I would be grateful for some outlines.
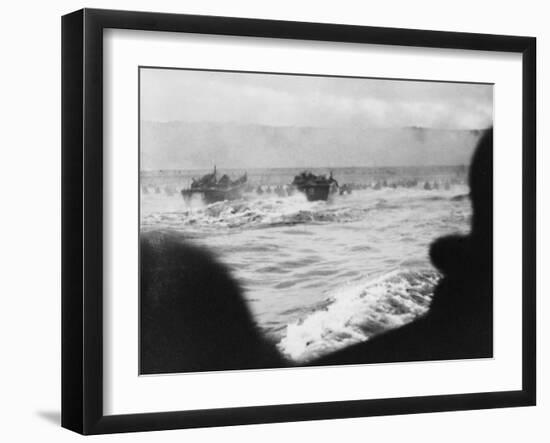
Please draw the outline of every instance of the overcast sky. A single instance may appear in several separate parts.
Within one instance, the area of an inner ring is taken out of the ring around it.
[[[143,121],[228,122],[247,124],[263,124],[273,126],[296,126],[339,127],[359,124],[363,127],[393,127],[416,126],[455,129],[476,129],[488,127],[492,122],[493,90],[491,85],[411,81],[319,77],[159,69],[141,69],[141,113]]]
[[[493,85],[391,80],[363,79],[265,74],[217,72],[145,68],[140,71],[141,149],[142,169],[209,169],[215,164],[223,168],[344,166],[454,164],[467,164],[479,136],[464,132],[433,131],[421,132],[402,128],[413,127],[460,130],[488,128],[492,123]]]

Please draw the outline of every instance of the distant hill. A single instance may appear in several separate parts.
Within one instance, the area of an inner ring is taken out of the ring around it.
[[[152,122],[141,122],[142,169],[208,169],[215,164],[221,168],[235,168],[302,167],[448,165],[469,164],[473,150],[481,134],[482,130],[450,130],[413,127],[397,128],[358,128],[354,127],[336,128],[248,125],[224,123]]]

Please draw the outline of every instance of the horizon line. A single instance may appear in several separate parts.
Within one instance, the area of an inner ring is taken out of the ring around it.
[[[244,167],[240,168],[220,168],[216,166],[218,170],[242,171],[262,169],[271,169],[275,170],[286,169],[301,169],[305,170],[324,169],[329,171],[332,169],[342,169],[365,168],[374,168],[378,169],[389,168],[410,168],[433,167],[461,167],[465,166],[469,168],[469,164],[461,163],[456,164],[439,164],[417,165],[398,165],[392,166],[388,165],[374,166],[373,165],[367,166],[328,166],[290,166],[268,167],[256,167],[248,168]],[[214,166],[206,168],[171,168],[149,169],[140,169],[139,173],[146,172],[150,172],[167,171],[171,172],[184,171],[204,171],[213,170]]]
[[[228,124],[238,126],[262,126],[280,128],[305,128],[328,129],[348,129],[351,127],[357,127],[357,125],[324,126],[302,125],[284,125],[270,124],[255,122],[245,122],[247,123],[231,121],[198,121],[176,120],[160,120],[140,119],[140,125],[146,123],[169,124],[179,123],[192,124]],[[430,130],[455,131],[483,131],[491,129],[494,125],[493,124],[483,127],[471,127],[467,128],[447,127],[438,127],[414,125],[396,126],[377,126],[373,125],[365,126],[364,129],[407,129]]]

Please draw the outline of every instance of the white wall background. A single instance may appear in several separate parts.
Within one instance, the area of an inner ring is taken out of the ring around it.
[[[550,30],[545,2],[530,0],[515,2],[463,0],[459,2],[390,0],[377,2],[282,0],[265,2],[241,0],[146,1],[142,0],[80,1],[53,0],[49,2],[5,2],[2,8],[0,86],[0,232],[2,236],[0,244],[1,285],[0,336],[0,436],[3,441],[71,441],[83,438],[59,427],[60,391],[60,15],[85,7],[142,10],[385,26],[537,36],[538,40],[539,258],[539,399],[537,407],[327,421],[120,435],[99,437],[93,440],[148,441],[235,441],[244,442],[314,441],[331,442],[336,440],[452,442],[477,441],[516,441],[545,442],[549,440],[550,385],[544,375],[550,368],[548,347],[549,325],[543,322],[549,303],[544,298],[550,285],[547,269],[550,264],[549,234],[540,232],[540,227],[550,222],[548,194],[550,163],[542,148],[546,131],[543,123],[550,120],[548,90],[544,88],[543,78],[550,75]]]

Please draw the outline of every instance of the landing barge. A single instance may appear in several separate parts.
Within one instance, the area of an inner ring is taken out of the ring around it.
[[[337,181],[333,177],[331,172],[328,178],[324,175],[316,175],[308,171],[303,171],[302,173],[294,177],[291,186],[304,193],[309,201],[325,201],[329,199],[330,194],[336,192],[339,186]]]
[[[190,188],[180,190],[182,195],[186,199],[190,199],[193,195],[197,194],[201,195],[204,201],[208,204],[226,200],[235,200],[241,198],[242,194],[245,190],[247,186],[247,173],[235,180],[231,180],[225,173],[218,181],[216,166],[213,172],[205,175],[199,179],[193,179]]]

